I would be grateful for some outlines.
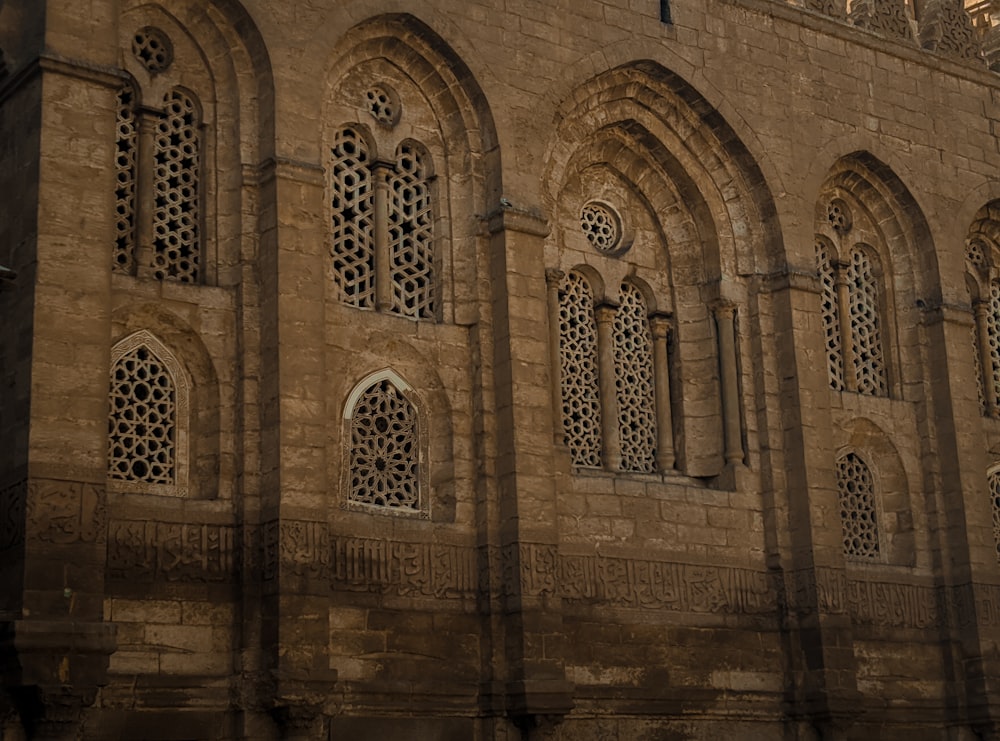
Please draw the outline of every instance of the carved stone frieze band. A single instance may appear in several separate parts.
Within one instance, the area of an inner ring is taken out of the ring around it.
[[[28,484],[26,498],[26,540],[58,545],[67,545],[77,543],[103,543],[106,535],[106,514],[103,487],[95,484],[76,481],[41,479],[31,479]]]
[[[27,480],[22,480],[7,486],[0,491],[0,553],[17,548],[23,544],[25,539],[25,518],[27,491]]]
[[[156,581],[160,580],[207,583],[232,581],[235,577],[234,527],[214,524],[188,524],[119,520],[112,520],[109,526],[107,566],[109,576],[114,579],[126,579],[130,581]]]

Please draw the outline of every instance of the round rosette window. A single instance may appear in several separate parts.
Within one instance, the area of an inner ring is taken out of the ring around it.
[[[591,245],[601,253],[617,253],[623,249],[623,230],[621,217],[613,208],[604,203],[592,201],[584,205],[580,217],[581,227]]]

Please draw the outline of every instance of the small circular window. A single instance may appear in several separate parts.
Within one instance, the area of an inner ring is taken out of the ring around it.
[[[852,216],[849,208],[845,202],[839,198],[835,198],[829,203],[827,216],[830,224],[835,231],[842,233],[850,231],[852,224]]]
[[[581,226],[591,245],[600,252],[612,252],[618,249],[622,240],[622,229],[621,220],[617,213],[607,205],[601,203],[591,202],[583,207],[581,214]]]
[[[401,105],[395,92],[389,88],[380,86],[374,86],[365,92],[366,103],[369,113],[377,122],[386,126],[393,126],[398,122],[401,112]]]
[[[132,50],[134,55],[150,73],[157,73],[166,70],[173,61],[173,49],[171,41],[163,31],[154,27],[144,27],[135,33],[132,43]]]

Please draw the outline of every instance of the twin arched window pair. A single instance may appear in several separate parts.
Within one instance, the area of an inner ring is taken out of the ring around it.
[[[881,272],[877,254],[868,245],[856,244],[845,248],[843,254],[838,255],[835,247],[826,238],[818,237],[816,244],[817,261],[822,287],[822,318],[826,341],[828,371],[831,388],[840,391],[846,390],[873,396],[889,396],[889,388],[881,334],[880,283]]]
[[[341,302],[359,308],[386,311],[413,319],[433,319],[436,314],[430,163],[428,154],[415,142],[405,141],[397,148],[394,161],[383,161],[361,133],[352,128],[343,128],[336,133],[331,150],[329,180],[331,211],[331,248],[333,276]]]
[[[177,358],[150,333],[142,330],[117,344],[113,350],[110,376],[108,438],[108,479],[113,490],[185,497],[188,491],[189,388],[187,378]],[[363,380],[350,395],[344,412],[349,439],[347,501],[353,504],[402,512],[424,510],[420,489],[420,432],[416,407],[408,396],[411,387],[392,371],[382,371]]]
[[[671,440],[667,360],[667,316],[650,315],[642,291],[634,284],[625,281],[620,287],[617,307],[608,304],[596,305],[592,286],[583,273],[571,270],[558,286],[558,342],[562,423],[565,440],[575,466],[647,473],[669,470],[674,466],[674,453]]]
[[[171,89],[161,102],[159,110],[140,106],[138,86],[130,82],[121,88],[118,95],[115,162],[116,174],[116,230],[112,266],[115,272],[132,275],[149,267],[157,280],[170,279],[186,283],[198,283],[202,278],[200,207],[201,152],[199,104],[192,94],[180,88]]]

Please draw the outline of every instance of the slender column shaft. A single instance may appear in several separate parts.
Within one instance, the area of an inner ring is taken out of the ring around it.
[[[563,271],[556,269],[546,269],[547,303],[549,322],[551,379],[550,386],[552,393],[554,439],[557,445],[565,443],[565,434],[562,421],[562,384],[560,322],[559,288],[565,276]]]
[[[617,307],[609,303],[603,303],[595,307],[595,312],[598,331],[598,346],[602,416],[602,434],[605,466],[612,471],[621,470],[621,445],[619,435],[619,428],[614,351],[613,325]]]
[[[835,261],[833,266],[835,273],[835,280],[837,299],[838,317],[841,341],[841,350],[843,362],[843,373],[845,388],[850,391],[857,391],[857,370],[850,317],[850,298],[848,276],[848,263],[841,261]]]
[[[389,182],[390,164],[377,161],[373,167],[374,189],[374,223],[376,304],[379,311],[389,311],[392,307],[392,293],[389,236]]]
[[[673,440],[668,347],[670,328],[670,316],[666,314],[655,314],[650,317],[650,324],[653,340],[653,352],[655,395],[657,430],[657,448],[656,461],[658,470],[662,473],[673,469],[676,461]]]
[[[991,308],[988,301],[979,300],[974,303],[975,328],[982,375],[983,391],[986,406],[987,414],[991,416],[998,416],[998,401],[989,338],[988,313]]]
[[[715,308],[715,314],[718,330],[723,412],[725,455],[727,463],[743,462],[744,455],[742,446],[741,419],[739,404],[737,365],[735,341],[735,321],[736,307],[728,303],[720,303]]]
[[[138,141],[137,146],[135,196],[136,240],[135,254],[136,274],[141,277],[151,277],[154,263],[154,230],[153,226],[155,195],[155,130],[161,114],[157,111],[140,107],[137,111]]]

